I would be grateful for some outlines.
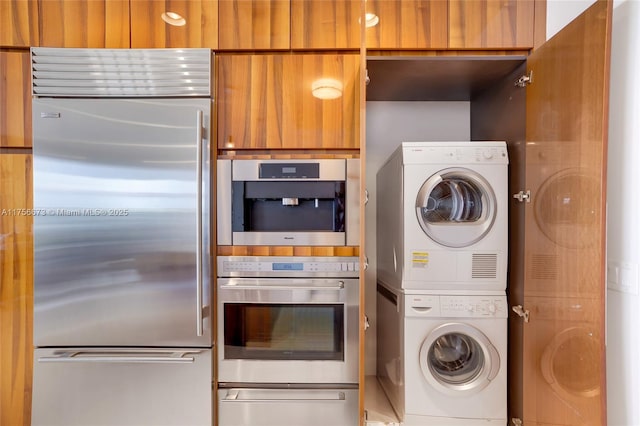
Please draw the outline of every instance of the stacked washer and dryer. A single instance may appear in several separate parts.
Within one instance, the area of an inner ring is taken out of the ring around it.
[[[506,281],[508,253],[508,156],[505,142],[403,142],[377,173],[377,376],[402,424],[407,426],[446,425],[507,425],[507,316]]]

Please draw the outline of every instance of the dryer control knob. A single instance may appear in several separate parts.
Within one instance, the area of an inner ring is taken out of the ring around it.
[[[497,310],[497,308],[495,304],[494,303],[490,303],[488,306],[488,309],[491,314],[495,314]]]
[[[470,312],[473,312],[474,310],[474,306],[472,304],[468,304],[466,307],[466,310]]]
[[[483,157],[488,160],[493,158],[493,152],[489,150],[483,152]]]

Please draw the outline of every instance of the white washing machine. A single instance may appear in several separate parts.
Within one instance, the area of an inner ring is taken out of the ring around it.
[[[377,173],[377,263],[378,279],[391,287],[420,290],[430,289],[445,292],[458,289],[464,294],[481,294],[489,290],[504,291],[506,287],[508,240],[508,158],[505,142],[404,142]]]
[[[378,324],[378,377],[382,387],[403,424],[407,426],[442,425],[470,426],[475,425],[507,425],[507,296],[406,294],[378,285],[378,312],[386,316]]]

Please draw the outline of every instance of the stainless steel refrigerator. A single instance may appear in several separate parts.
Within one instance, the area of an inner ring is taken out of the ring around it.
[[[35,342],[32,425],[212,425],[212,325],[210,243],[210,145],[212,54],[208,49],[109,50],[33,48],[34,260],[34,338]]]

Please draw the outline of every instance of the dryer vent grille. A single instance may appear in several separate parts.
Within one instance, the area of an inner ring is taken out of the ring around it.
[[[497,279],[497,254],[472,254],[472,279]]]

